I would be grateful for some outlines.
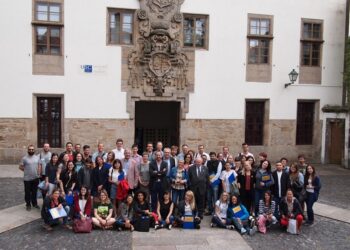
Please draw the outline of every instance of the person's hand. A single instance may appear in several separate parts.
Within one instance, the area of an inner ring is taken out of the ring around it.
[[[63,207],[62,204],[59,204],[58,207],[60,209],[64,208]]]
[[[168,224],[170,224],[170,219],[168,218],[164,221]]]
[[[125,225],[128,229],[130,226],[130,221],[128,220],[125,221]]]
[[[84,221],[86,220],[86,217],[85,216],[81,216],[81,220]]]
[[[268,220],[272,220],[272,214],[268,214],[267,217]]]
[[[241,219],[239,218],[237,218],[238,223],[241,224]]]
[[[184,221],[184,217],[181,217],[181,221]]]
[[[226,224],[226,220],[224,219],[222,219],[222,223],[225,224]]]
[[[292,212],[290,215],[291,218],[294,218],[294,214]]]
[[[98,186],[98,191],[101,191],[103,187],[103,185],[99,185],[101,186]]]
[[[260,182],[260,186],[265,186],[265,183],[264,182]]]
[[[47,190],[49,186],[49,182],[45,182],[45,187]]]
[[[287,217],[284,215],[282,215],[282,218],[285,219]]]
[[[71,189],[69,192],[68,190],[68,195],[71,195],[72,193]]]

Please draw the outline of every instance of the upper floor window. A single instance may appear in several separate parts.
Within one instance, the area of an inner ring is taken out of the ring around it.
[[[36,49],[36,53],[40,54],[44,54],[59,55],[61,52],[61,32],[59,27],[43,26],[35,26]]]
[[[302,29],[301,48],[302,52],[301,53],[302,56],[301,61],[301,66],[312,66],[317,67],[321,66],[321,55],[323,39],[323,24],[321,20],[314,20],[306,19],[302,21]]]
[[[134,31],[133,27],[134,23],[134,11],[132,10],[113,9],[109,9],[108,11],[109,15],[109,22],[108,43],[111,44],[130,45],[134,43],[133,35]]]
[[[184,17],[183,28],[183,32],[184,46],[186,47],[199,48],[208,49],[208,16],[202,15],[189,14],[185,14]]]
[[[61,20],[61,4],[57,3],[41,2],[36,2],[35,9],[35,20],[40,21],[60,22]]]
[[[271,41],[273,37],[272,34],[272,17],[268,16],[250,15],[248,22],[248,64],[270,64]]]

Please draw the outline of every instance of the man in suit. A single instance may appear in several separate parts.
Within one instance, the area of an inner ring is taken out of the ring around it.
[[[171,157],[171,149],[167,147],[164,149],[163,161],[167,163],[167,174],[166,174],[169,184],[167,188],[169,191],[170,185],[170,179],[171,169],[175,167],[175,162],[174,158]]]
[[[166,189],[168,184],[166,175],[168,166],[166,162],[162,160],[162,153],[158,151],[158,152],[155,153],[155,160],[150,163],[150,179],[151,195],[151,199],[152,211],[155,212],[157,207],[157,203],[159,199],[163,197],[163,193],[165,189]]]
[[[189,168],[189,174],[188,172],[190,185],[189,187],[191,191],[195,194],[196,205],[198,209],[198,215],[202,220],[205,206],[205,199],[208,185],[209,177],[208,171],[207,167],[202,165],[202,158],[196,158],[195,160],[195,164]]]
[[[277,162],[275,166],[276,166],[276,170],[272,173],[273,178],[275,181],[273,186],[272,187],[272,191],[277,208],[276,210],[276,214],[278,217],[279,213],[279,205],[282,198],[286,196],[287,189],[291,187],[290,182],[289,174],[284,171],[283,170],[283,166],[281,162]]]

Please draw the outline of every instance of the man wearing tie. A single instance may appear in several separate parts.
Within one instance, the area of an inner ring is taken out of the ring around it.
[[[208,171],[207,167],[202,165],[202,158],[196,158],[195,160],[195,164],[189,168],[189,174],[188,172],[190,185],[189,187],[191,191],[195,194],[196,205],[198,209],[198,215],[202,220],[205,206],[205,200],[209,178]]]
[[[162,153],[158,151],[156,152],[155,153],[155,160],[150,163],[150,173],[151,177],[150,181],[151,193],[151,199],[152,211],[155,212],[157,208],[157,203],[159,199],[163,197],[163,193],[165,190],[167,186],[167,176],[166,178],[167,170],[167,164],[166,162],[162,160]]]

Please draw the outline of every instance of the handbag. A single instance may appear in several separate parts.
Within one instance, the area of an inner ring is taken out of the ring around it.
[[[289,219],[287,231],[288,232],[292,234],[297,234],[297,223],[295,219]]]
[[[65,198],[66,202],[68,206],[72,206],[74,202],[74,198],[72,194],[70,195],[66,195]]]
[[[74,219],[73,224],[73,229],[75,233],[90,233],[92,230],[92,222],[91,218],[87,218],[84,220],[78,219]]]
[[[238,184],[235,182],[233,182],[230,186],[230,194],[233,195],[240,195],[239,188],[238,189]]]
[[[139,217],[135,220],[134,227],[135,230],[141,232],[149,232],[150,222],[150,218],[147,216],[143,216]]]

